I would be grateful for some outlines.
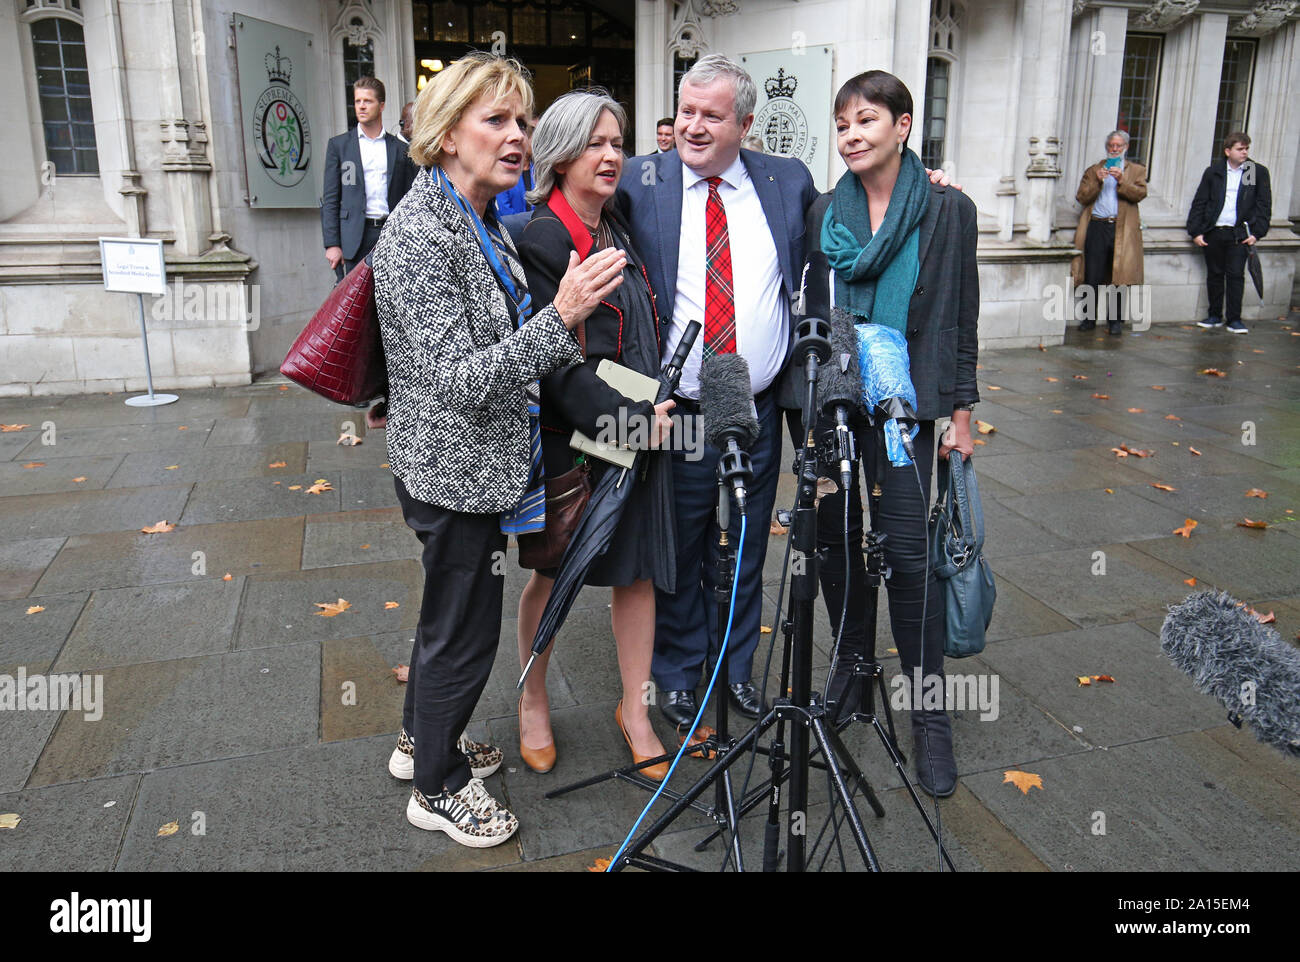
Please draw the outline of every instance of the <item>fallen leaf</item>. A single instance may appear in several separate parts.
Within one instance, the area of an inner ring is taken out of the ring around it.
[[[1043,344],[1041,342],[1038,346],[1038,350],[1042,352],[1046,352],[1047,351],[1047,347]]]
[[[76,477],[76,478],[72,479],[73,483],[81,483],[87,480],[86,476]]]
[[[1116,681],[1112,676],[1103,674],[1104,675],[1095,675],[1091,677],[1098,682],[1113,683]]]
[[[1256,521],[1246,518],[1241,521],[1237,522],[1237,526],[1253,529],[1266,529],[1268,526],[1267,522],[1261,521]]]
[[[1162,491],[1173,492],[1177,490],[1177,489],[1165,483],[1151,483],[1152,487]]]
[[[1269,496],[1267,492],[1257,488],[1252,488],[1245,492],[1245,497],[1249,497],[1265,499]]]
[[[1058,409],[1052,409],[1049,413],[1056,414],[1062,414],[1063,412],[1062,410]]]
[[[179,830],[179,826],[178,821],[172,821],[159,828],[155,837],[167,837],[176,834]]]
[[[1073,379],[1078,380],[1088,380],[1088,376],[1080,374],[1073,375]]]
[[[1273,611],[1269,611],[1266,615],[1252,610],[1252,614],[1259,624],[1266,624],[1275,623],[1276,621],[1275,615]]]
[[[1103,399],[1107,400],[1111,397],[1107,394],[1094,392],[1091,396],[1094,399]]]
[[[31,425],[26,424],[0,424],[0,431],[5,433],[17,431],[24,429]]]
[[[1174,529],[1172,533],[1179,535],[1184,538],[1189,538],[1191,531],[1198,526],[1198,521],[1187,517],[1183,526],[1178,528]]]
[[[787,529],[774,519],[770,525],[769,534],[773,536],[781,536],[787,534]]]
[[[282,391],[286,391],[290,389],[289,388],[288,385],[280,385],[278,389],[278,390]]]
[[[340,597],[336,603],[315,603],[315,606],[323,610],[316,613],[323,617],[334,617],[352,607],[351,603]]]
[[[33,469],[45,466],[45,462],[29,462],[21,466],[25,469]]]
[[[45,610],[44,606],[35,605],[27,608],[25,613],[29,615],[41,612]]]
[[[178,426],[177,430],[179,431],[183,431],[188,430],[188,426],[183,425],[179,426]]]
[[[380,465],[381,468],[390,468],[390,464],[386,462]]]
[[[971,441],[975,445],[986,446],[987,442],[982,439],[976,438]]]
[[[1168,414],[1170,415],[1166,415],[1164,419],[1170,421],[1181,421],[1181,418],[1172,414]]]
[[[1113,489],[1108,488],[1104,489],[1104,490],[1106,494],[1112,494],[1114,493]]]
[[[395,674],[397,682],[404,683],[408,681],[409,673],[409,666],[400,664],[390,670]]]
[[[762,625],[760,627],[760,634],[771,634],[773,629],[770,626]]]
[[[385,602],[384,608],[387,610],[395,609],[399,607],[399,603],[393,601]]]
[[[232,581],[232,574],[228,572],[224,574],[222,581]]]
[[[588,866],[586,870],[590,872],[606,872],[610,865],[612,860],[607,858],[597,858],[591,866]]]
[[[987,389],[993,391],[999,391],[1003,389],[998,386],[991,385],[987,385]]]
[[[1217,377],[1226,377],[1226,373],[1216,368],[1206,368],[1198,371],[1197,374],[1206,375]]]
[[[1185,579],[1183,583],[1189,586],[1194,587],[1197,583],[1197,579],[1194,577],[1190,577],[1192,578]]]
[[[282,482],[280,481],[274,481],[272,486],[278,486],[282,484]]]
[[[347,432],[343,432],[336,441],[336,445],[356,446],[362,444],[362,440],[354,434]]]
[[[997,429],[992,425],[982,420],[976,420],[976,427],[979,434],[988,435],[996,432]]]
[[[302,485],[291,485],[288,489],[292,491],[302,490]]]
[[[334,490],[329,481],[319,481],[306,489],[308,494],[319,494]]]
[[[1149,387],[1153,390],[1157,390],[1161,391],[1166,390],[1166,387],[1162,385],[1153,385]]]
[[[323,478],[319,478],[314,481],[315,484],[325,484],[329,483],[327,479]]]
[[[1054,383],[1059,382],[1059,378],[1048,376],[1043,379],[1045,382]]]
[[[1017,770],[1009,770],[1004,772],[1004,784],[1013,784],[1026,795],[1031,787],[1036,787],[1043,791],[1043,785],[1040,775]]]
[[[1116,454],[1117,458],[1125,458],[1129,456],[1129,452],[1120,448],[1112,448],[1111,451]]]
[[[8,813],[4,814],[0,814],[0,828],[5,829],[15,829],[21,820],[21,816],[15,813]]]
[[[1180,442],[1174,441],[1170,442],[1172,446],[1180,446]]]
[[[164,470],[175,470],[179,468],[179,465],[169,465],[171,466],[166,466]]]
[[[1075,676],[1079,687],[1087,686],[1091,685],[1091,676]]]
[[[1127,409],[1129,413],[1144,413],[1144,409],[1136,407],[1131,407]]]
[[[166,520],[162,520],[152,526],[140,529],[142,533],[164,533],[172,531],[177,525],[171,524]]]
[[[367,550],[371,547],[370,544],[364,544],[360,546],[361,550]]]
[[[1199,450],[1194,447],[1189,447],[1189,451],[1192,455],[1196,456],[1200,456],[1203,454]]]
[[[283,468],[287,466],[286,461],[276,461],[278,462],[273,462],[268,465],[268,468]]]
[[[1136,449],[1131,447],[1125,443],[1121,443],[1120,448],[1129,454],[1133,455],[1140,458],[1147,458],[1153,455],[1154,451],[1150,449]]]

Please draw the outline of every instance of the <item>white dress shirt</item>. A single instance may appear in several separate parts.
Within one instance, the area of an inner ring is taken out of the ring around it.
[[[1215,223],[1215,227],[1235,227],[1237,218],[1237,198],[1241,182],[1244,165],[1236,168],[1227,163],[1224,205]]]
[[[385,134],[382,130],[377,138],[367,137],[359,123],[357,127],[366,195],[365,214],[367,218],[384,218],[390,213],[387,198],[387,172],[388,160]]]
[[[781,371],[789,344],[789,305],[781,290],[783,281],[776,246],[757,193],[740,156],[722,173],[718,191],[726,212],[733,278],[737,352],[747,360],[754,395],[769,387]],[[708,183],[683,164],[683,185],[678,270],[671,331],[664,344],[663,359],[666,363],[675,350],[690,320],[705,321],[706,225]],[[704,336],[702,330],[684,367],[678,390],[681,396],[697,400]]]

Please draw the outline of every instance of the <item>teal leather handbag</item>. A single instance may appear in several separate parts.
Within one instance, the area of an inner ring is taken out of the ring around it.
[[[952,658],[961,658],[981,653],[985,646],[985,633],[990,622],[996,597],[996,587],[991,570],[982,554],[984,539],[984,523],[972,457],[961,461],[958,451],[958,464],[954,466],[947,459],[938,459],[938,499],[929,518],[930,558],[943,595],[946,615],[945,656]]]

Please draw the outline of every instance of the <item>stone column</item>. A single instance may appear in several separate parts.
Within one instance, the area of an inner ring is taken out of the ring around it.
[[[193,22],[189,0],[167,0],[155,6],[156,48],[162,61],[160,98],[162,105],[160,130],[163,147],[162,163],[177,255],[195,256],[208,249],[213,229],[211,198],[208,181],[212,168],[208,155],[207,123],[200,106],[200,84],[195,68],[195,50],[205,45],[200,23]]]
[[[636,118],[635,145],[637,154],[653,153],[657,149],[654,137],[654,123],[658,118],[672,113],[673,99],[672,84],[672,62],[668,50],[671,12],[669,0],[637,0],[635,27],[636,85]]]
[[[1026,172],[1029,183],[1027,212],[1028,240],[1036,244],[1047,244],[1051,240],[1055,187],[1061,176],[1059,115],[1071,18],[1070,0],[1026,0],[1024,26],[1026,44],[1021,103],[1028,120],[1029,163]]]
[[[1271,176],[1273,224],[1285,223],[1295,195],[1295,181],[1290,172],[1296,169],[1300,153],[1300,102],[1294,93],[1300,86],[1300,23],[1292,21],[1260,38],[1253,89],[1254,93],[1247,131],[1252,138],[1251,155],[1269,168]]]

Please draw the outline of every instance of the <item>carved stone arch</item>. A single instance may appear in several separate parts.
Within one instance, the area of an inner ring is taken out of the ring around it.
[[[330,113],[332,128],[337,131],[346,130],[348,121],[342,93],[345,81],[343,47],[345,43],[355,47],[371,42],[375,57],[375,74],[390,89],[386,95],[400,100],[401,71],[390,55],[387,33],[376,16],[368,0],[339,0],[339,12],[335,17],[329,33],[329,60],[330,68],[329,93]],[[387,112],[384,123],[388,124]]]

